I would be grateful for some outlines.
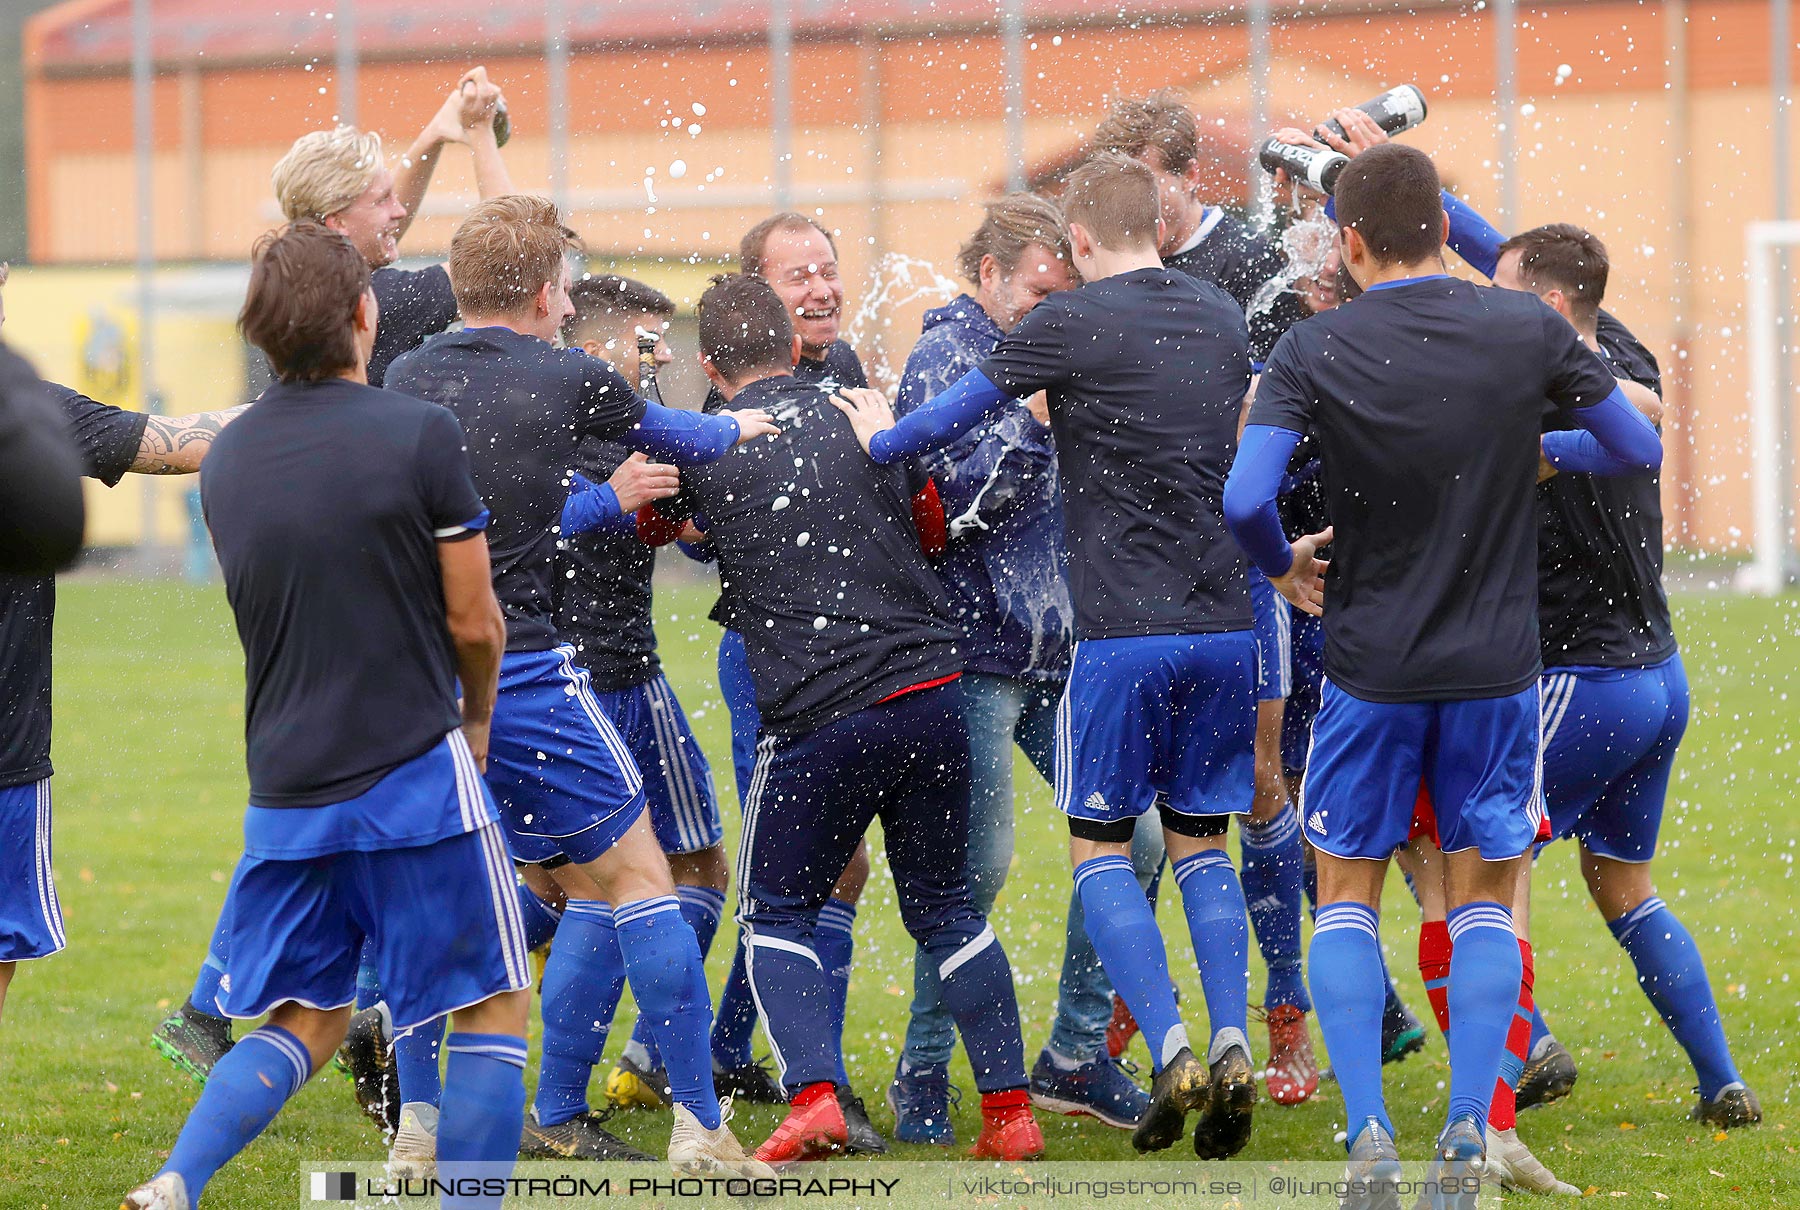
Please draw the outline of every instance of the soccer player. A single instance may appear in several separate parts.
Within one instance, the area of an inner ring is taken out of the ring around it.
[[[652,617],[653,549],[637,538],[635,522],[641,504],[675,494],[675,469],[649,462],[626,444],[586,437],[576,449],[576,471],[617,491],[622,515],[617,531],[567,537],[558,557],[556,626],[593,679],[597,699],[626,743],[645,778],[650,820],[671,867],[683,912],[706,954],[718,929],[729,879],[719,809],[709,764],[660,665]],[[635,280],[609,275],[580,280],[570,289],[574,313],[563,326],[564,343],[605,361],[641,395],[640,331],[656,334],[654,361],[667,365],[674,357],[664,336],[676,306],[658,290]],[[786,1100],[766,1068],[753,1062],[729,1068],[715,1065],[715,1083],[722,1094],[773,1104]],[[666,1082],[647,1015],[641,1014],[620,1061],[666,1103]],[[657,476],[651,495],[639,485],[649,476]]]
[[[81,458],[51,400],[49,390],[23,358],[0,346],[0,575],[48,575],[71,563],[81,549],[85,516]],[[0,287],[4,286],[5,266],[0,264]]]
[[[1064,200],[1074,261],[1086,284],[1038,303],[979,367],[929,404],[892,425],[875,393],[861,392],[847,407],[874,460],[887,464],[949,442],[1007,401],[1045,389],[1058,454],[1078,644],[1057,719],[1056,804],[1069,817],[1072,861],[1086,925],[1108,975],[1143,1027],[1157,1076],[1133,1139],[1139,1150],[1164,1150],[1183,1133],[1187,1111],[1201,1110],[1193,1141],[1201,1158],[1230,1157],[1247,1143],[1257,1088],[1247,1040],[1247,923],[1243,890],[1224,847],[1229,817],[1249,810],[1253,793],[1255,646],[1243,558],[1225,534],[1220,497],[1252,368],[1242,311],[1223,289],[1161,265],[1156,180],[1148,166],[1105,151],[1071,174]],[[1136,818],[1157,806],[1193,942],[1212,1027],[1207,1067],[1194,1058],[1176,1005],[1162,938],[1128,855]]]
[[[744,930],[751,984],[792,1109],[757,1154],[774,1163],[843,1151],[850,1140],[837,1092],[843,1066],[839,1030],[828,1009],[834,996],[814,944],[833,886],[873,820],[880,819],[904,925],[931,956],[982,1093],[983,1128],[971,1154],[1012,1161],[1041,1155],[1044,1141],[1030,1110],[1011,972],[1001,945],[973,902],[967,876],[969,761],[960,700],[958,638],[935,576],[924,560],[912,513],[912,474],[871,464],[825,390],[791,373],[802,348],[779,295],[759,278],[738,275],[717,280],[699,302],[701,353],[708,377],[732,405],[757,407],[778,417],[782,433],[684,475],[684,491],[705,519],[747,653],[762,728],[739,852],[739,920]]]
[[[316,220],[347,236],[374,272],[373,284],[383,317],[367,369],[370,385],[381,386],[392,359],[456,321],[457,309],[443,265],[412,271],[392,268],[400,240],[414,219],[445,146],[458,142],[470,148],[478,191],[483,199],[512,191],[491,122],[504,97],[480,66],[465,73],[393,170],[386,164],[380,135],[346,126],[302,135],[274,167],[271,180],[278,205],[289,222]],[[183,1004],[156,1026],[151,1042],[169,1059],[200,1081],[232,1042],[230,1022],[214,1010],[229,961],[229,935],[218,925],[193,987]],[[385,1129],[394,1129],[398,1110],[385,1027],[371,1010],[353,1020],[347,1048],[359,1103]],[[365,963],[358,1007],[369,1011],[378,999],[370,965]]]
[[[523,1109],[528,964],[495,806],[480,784],[505,628],[488,578],[487,513],[473,483],[459,425],[445,409],[368,388],[365,368],[379,317],[366,262],[343,236],[309,221],[266,236],[257,249],[239,327],[269,358],[279,380],[218,443],[202,475],[203,504],[246,656],[246,739],[250,786],[245,852],[232,879],[233,975],[222,1006],[235,1018],[270,1018],[220,1059],[159,1173],[125,1197],[126,1210],[184,1210],[198,1203],[211,1176],[259,1134],[341,1042],[350,1016],[359,951],[371,940],[397,1028],[405,1029],[455,1013],[440,1143],[447,1177],[509,1175]],[[445,1205],[499,1206],[500,1197],[446,1197]]]
[[[56,593],[54,576],[40,569],[0,574],[0,1012],[18,962],[46,957],[61,950],[67,942],[52,875],[51,646]],[[155,416],[102,404],[64,386],[38,384],[28,365],[2,348],[5,376],[27,394],[43,392],[73,441],[81,473],[114,487],[125,474],[190,474],[198,471],[216,435],[249,405],[181,416]],[[71,536],[65,528],[55,554],[79,544],[79,526]],[[68,505],[66,494],[35,501],[34,507]]]
[[[803,349],[791,372],[796,380],[829,389],[867,386],[866,375],[854,350],[839,336],[845,294],[833,238],[816,220],[795,212],[781,212],[758,222],[740,240],[739,265],[742,274],[763,278],[784,302]],[[724,627],[718,654],[718,675],[731,722],[733,766],[740,803],[747,802],[761,724],[741,635],[737,630],[729,594],[724,590],[709,617]],[[866,845],[858,843],[822,914],[815,942],[832,994],[828,1009],[841,1040],[852,965],[857,904],[870,872]],[[745,973],[746,956],[741,936],[721,999],[712,1041],[716,1065],[725,1072],[752,1068],[751,1042],[757,1016]],[[888,1148],[849,1082],[847,1070],[840,1068],[836,1085],[852,1154],[883,1154]],[[661,1076],[641,1079],[624,1055],[608,1078],[607,1095],[618,1106],[661,1104]],[[704,538],[700,531],[667,526],[639,531],[650,541],[670,542],[683,532],[692,539]],[[710,413],[724,408],[725,399],[714,384],[703,406]],[[710,546],[688,542],[682,548],[703,561],[714,557]]]
[[[553,623],[555,549],[577,445],[582,438],[619,439],[680,466],[718,458],[734,445],[774,431],[763,413],[744,409],[710,416],[647,404],[603,361],[551,343],[572,311],[569,256],[576,247],[552,202],[516,194],[480,204],[452,238],[449,267],[465,329],[434,337],[390,367],[392,388],[449,406],[468,431],[475,476],[493,508],[494,585],[507,616],[507,653],[502,665],[487,782],[500,806],[514,860],[545,865],[568,896],[543,980],[545,1076],[556,1079],[559,1057],[582,1053],[579,1037],[596,1029],[593,1013],[622,969],[667,1061],[675,1109],[669,1159],[675,1168],[765,1172],[739,1149],[714,1091],[707,1038],[711,1014],[699,947],[681,912],[667,864],[647,816],[641,774]],[[562,1123],[572,1132],[598,1124],[584,1114]],[[558,1100],[583,1098],[585,1089],[562,1087]]]
[[[1014,851],[1013,749],[1016,744],[1048,782],[1054,783],[1055,710],[1067,678],[1073,611],[1068,590],[1054,449],[1042,392],[1027,401],[1010,401],[952,444],[921,459],[937,486],[950,519],[948,553],[936,564],[964,638],[963,700],[971,752],[970,880],[976,908],[987,915],[1005,881]],[[959,268],[975,290],[929,312],[901,376],[896,412],[906,415],[977,367],[1035,304],[1076,284],[1062,215],[1054,203],[1026,193],[989,202],[983,222],[959,253]],[[1032,1103],[1050,1112],[1091,1115],[1114,1127],[1134,1127],[1148,1098],[1104,1050],[1111,991],[1072,898],[1053,1031],[1031,1072]],[[927,952],[916,953],[911,1021],[887,1096],[901,1141],[954,1145],[948,1065],[956,1038]],[[1133,851],[1141,883],[1153,876],[1162,858],[1160,831],[1148,816]]]
[[[1311,1006],[1302,970],[1301,929],[1305,848],[1283,774],[1281,747],[1286,698],[1297,690],[1295,727],[1305,732],[1309,686],[1295,676],[1297,637],[1302,661],[1310,634],[1260,576],[1251,572],[1252,607],[1258,644],[1256,791],[1250,814],[1240,822],[1243,885],[1253,929],[1269,973],[1262,1014],[1269,1033],[1268,1083],[1271,1099],[1281,1104],[1301,1104],[1316,1090],[1318,1073],[1305,1021]],[[1277,337],[1326,302],[1294,287],[1264,298],[1266,284],[1286,272],[1286,260],[1278,244],[1203,199],[1198,120],[1178,92],[1162,91],[1146,97],[1117,99],[1093,135],[1094,146],[1144,162],[1157,181],[1162,225],[1158,251],[1165,265],[1222,287],[1244,310],[1251,335],[1252,361],[1258,371]],[[1406,1015],[1396,995],[1389,1007],[1389,1017],[1398,1024]],[[1293,495],[1302,502],[1312,489],[1303,487]],[[1131,1025],[1121,1021],[1127,1043]]]
[[[1486,1118],[1521,982],[1521,957],[1509,905],[1540,823],[1537,618],[1533,598],[1515,586],[1535,582],[1535,538],[1529,501],[1539,456],[1539,421],[1546,399],[1580,426],[1566,443],[1545,441],[1553,457],[1599,450],[1641,467],[1660,462],[1660,440],[1565,321],[1533,298],[1458,282],[1441,272],[1446,217],[1435,167],[1418,149],[1391,144],[1364,151],[1343,171],[1335,195],[1342,259],[1363,295],[1288,331],[1270,356],[1226,493],[1226,512],[1237,540],[1290,601],[1320,613],[1325,566],[1315,550],[1335,539],[1326,624],[1327,681],[1303,788],[1304,824],[1317,855],[1320,906],[1308,964],[1321,1026],[1345,1100],[1352,1171],[1363,1199],[1391,1198],[1399,1166],[1381,1089],[1378,905],[1388,858],[1406,839],[1421,779],[1430,789],[1446,856],[1449,929],[1456,946],[1448,978],[1451,1093],[1433,1164],[1450,1173],[1481,1169]],[[1318,441],[1333,527],[1292,543],[1283,534],[1274,501],[1292,451],[1309,432]]]

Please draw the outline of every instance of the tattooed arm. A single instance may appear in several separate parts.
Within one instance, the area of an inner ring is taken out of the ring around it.
[[[247,403],[231,408],[182,416],[149,416],[136,457],[129,469],[140,474],[188,474],[197,472],[214,439],[223,428],[251,405]]]

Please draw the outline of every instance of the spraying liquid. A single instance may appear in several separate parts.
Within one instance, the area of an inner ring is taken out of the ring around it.
[[[921,304],[928,308],[949,302],[963,291],[958,282],[941,274],[929,260],[890,252],[881,257],[871,273],[869,289],[862,296],[843,332],[844,339],[856,350],[874,386],[892,401],[897,396],[903,360],[896,355],[899,342],[892,329],[898,314]]]
[[[1296,282],[1319,275],[1326,268],[1337,241],[1337,226],[1320,213],[1292,221],[1281,231],[1280,242],[1285,262],[1283,270],[1264,284],[1253,298],[1247,310],[1247,317],[1253,319],[1269,311],[1283,294],[1293,289]]]

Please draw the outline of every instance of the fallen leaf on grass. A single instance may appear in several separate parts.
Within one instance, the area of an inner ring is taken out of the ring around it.
[[[1629,1131],[1637,1129],[1636,1125],[1628,1121],[1619,1123],[1619,1129],[1622,1131]]]
[[[1726,1174],[1714,1169],[1709,1168],[1708,1172],[1715,1177],[1721,1179],[1728,1179]]]
[[[1715,1142],[1725,1142],[1729,1136],[1726,1131],[1721,1130],[1721,1131],[1716,1132],[1713,1138]]]

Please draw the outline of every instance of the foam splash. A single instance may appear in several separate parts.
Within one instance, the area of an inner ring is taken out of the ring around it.
[[[869,287],[860,298],[843,333],[844,339],[856,350],[873,385],[891,401],[897,396],[904,359],[897,354],[901,340],[892,329],[897,316],[923,303],[927,308],[947,303],[963,292],[959,282],[942,274],[929,260],[899,253],[887,253],[878,260],[870,276]]]
[[[1290,292],[1298,281],[1318,275],[1326,268],[1337,243],[1337,226],[1322,214],[1298,218],[1288,224],[1280,233],[1279,242],[1285,261],[1283,270],[1264,284],[1254,296],[1247,310],[1247,317],[1253,319],[1269,311],[1283,294]]]

